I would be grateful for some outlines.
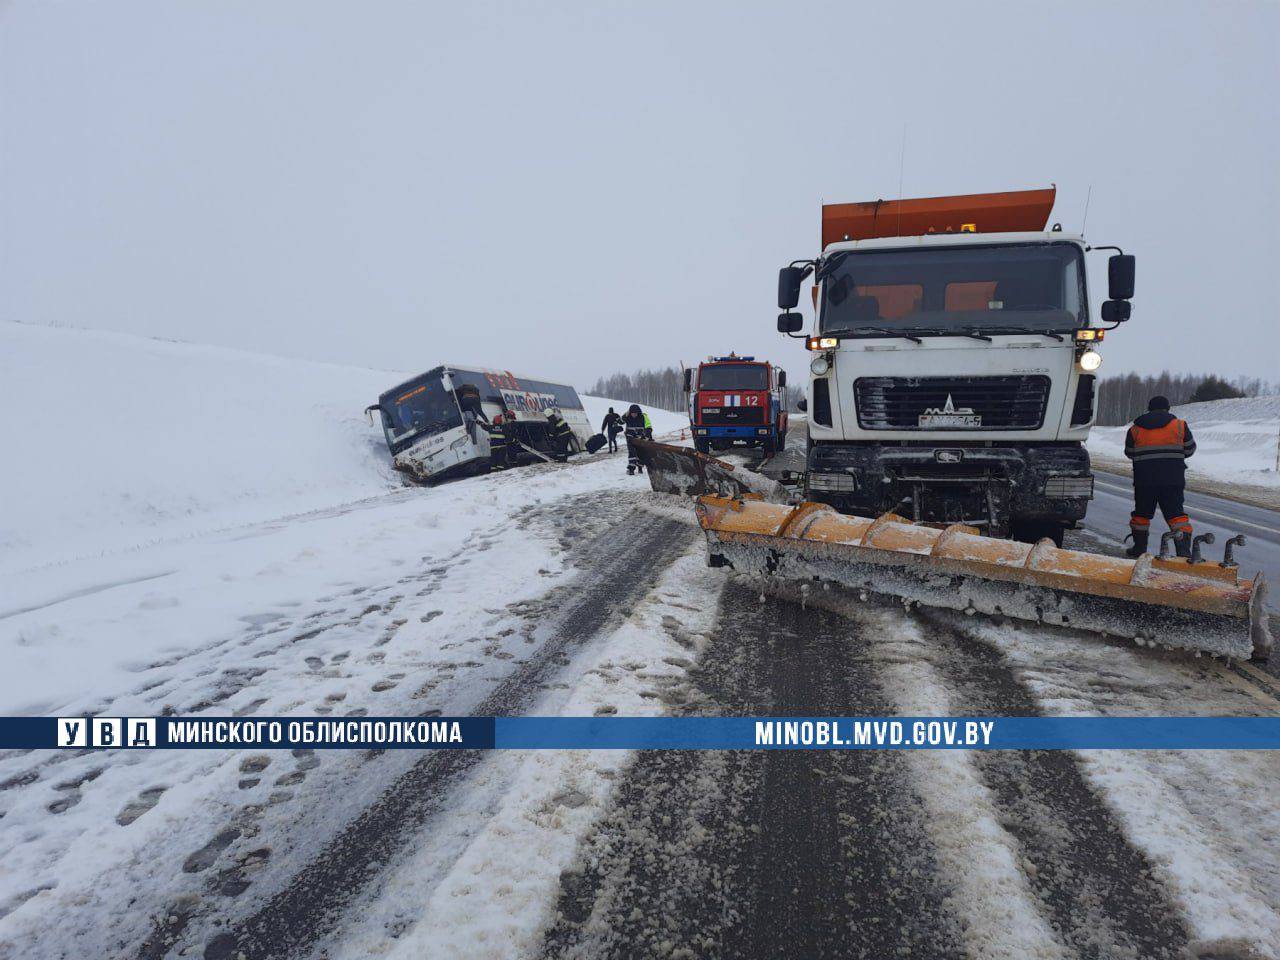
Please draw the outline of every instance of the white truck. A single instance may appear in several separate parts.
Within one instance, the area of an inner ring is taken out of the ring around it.
[[[1094,488],[1085,441],[1095,416],[1097,347],[1106,332],[1129,318],[1135,260],[1115,247],[1095,247],[1048,224],[1055,190],[1035,191],[823,206],[822,254],[815,260],[797,261],[780,271],[778,330],[799,337],[804,318],[795,312],[804,280],[812,274],[816,327],[805,339],[812,371],[804,404],[810,422],[804,494],[846,513],[875,516],[891,512],[922,523],[967,523],[991,535],[1033,541],[1048,536],[1061,546],[1063,532],[1083,518]],[[1099,308],[1104,327],[1091,321],[1085,255],[1092,249],[1110,249],[1108,299]]]

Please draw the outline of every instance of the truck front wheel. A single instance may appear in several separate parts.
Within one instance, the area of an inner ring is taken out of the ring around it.
[[[1060,523],[1039,521],[1019,521],[1015,520],[1012,525],[1011,538],[1017,541],[1034,544],[1045,538],[1050,539],[1059,548],[1063,547],[1065,529]]]
[[[705,454],[709,453],[710,449],[710,441],[707,439],[703,439],[699,438],[694,440],[695,449],[699,452]]]

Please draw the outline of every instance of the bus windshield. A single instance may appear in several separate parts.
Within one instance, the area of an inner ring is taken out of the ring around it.
[[[698,388],[702,390],[768,390],[767,371],[764,364],[727,363],[725,364],[704,365],[700,368]]]
[[[835,252],[818,269],[823,285],[820,328],[823,333],[876,336],[900,331],[928,335],[993,332],[1038,332],[1067,333],[1087,323],[1082,255],[1075,243],[1058,243],[999,246],[958,246],[927,249]]]
[[[437,370],[405,383],[381,398],[380,403],[384,429],[388,443],[394,451],[411,439],[423,434],[433,434],[462,425],[463,419],[454,395],[444,387],[441,372]]]

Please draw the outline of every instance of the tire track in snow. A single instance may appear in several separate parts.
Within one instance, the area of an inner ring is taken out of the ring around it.
[[[926,814],[904,775],[903,756],[874,751],[752,752],[654,751],[641,754],[618,790],[615,807],[585,844],[576,868],[563,875],[558,915],[544,940],[544,957],[648,956],[805,957],[961,956],[961,929],[946,905],[950,891],[939,875],[930,849],[920,843]],[[784,603],[759,604],[756,587],[733,582],[722,595],[720,623],[691,678],[700,696],[687,706],[692,714],[751,715],[885,713],[888,703],[845,618]]]
[[[1040,912],[1072,955],[1088,958],[1184,958],[1190,944],[1190,931],[1145,853],[1130,841],[1118,819],[1086,775],[1079,757],[1071,751],[976,751],[967,755],[985,790],[994,798],[1004,832],[1018,845],[1022,870]],[[807,603],[839,612],[879,644],[872,656],[883,660],[903,704],[919,698],[935,676],[940,679],[938,699],[946,699],[950,713],[965,716],[1044,716],[1035,696],[998,649],[965,627],[960,617],[929,611],[904,616],[883,604],[860,604],[854,592],[836,588],[807,591]],[[779,596],[797,598],[801,592],[792,584],[777,585]]]
[[[1082,958],[1141,957],[1153,960],[1175,960],[1186,956],[1190,934],[1145,854],[1130,842],[1122,827],[1081,768],[1079,758],[1072,751],[978,751],[970,755],[983,780],[1000,805],[1003,828],[1016,840],[1024,855],[1024,869],[1046,915],[1066,945]],[[933,647],[932,663],[944,680],[956,716],[1043,716],[1037,701],[999,651],[950,622],[950,618],[924,612],[918,620]]]
[[[462,776],[485,759],[483,751],[439,751],[426,753],[294,875],[287,885],[246,918],[213,921],[225,929],[205,944],[204,956],[213,960],[230,957],[247,960],[302,955],[339,920],[346,904],[377,880],[384,866],[447,801],[449,792]],[[553,621],[543,625],[544,642],[471,711],[475,715],[514,715],[529,707],[541,693],[543,686],[569,662],[569,657],[615,619],[615,609],[639,598],[659,572],[686,550],[694,531],[687,525],[634,510],[608,537],[579,592]],[[156,933],[137,955],[142,958],[161,957],[182,946],[169,916],[156,918]]]

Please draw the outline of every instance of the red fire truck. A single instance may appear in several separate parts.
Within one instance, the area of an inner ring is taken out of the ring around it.
[[[689,414],[696,449],[705,453],[712,449],[725,449],[738,444],[753,447],[763,447],[765,455],[771,456],[784,447],[787,428],[785,371],[750,356],[709,357],[695,369],[686,368],[684,372],[684,390],[689,397]]]

